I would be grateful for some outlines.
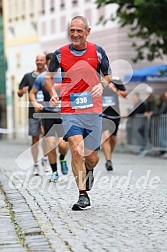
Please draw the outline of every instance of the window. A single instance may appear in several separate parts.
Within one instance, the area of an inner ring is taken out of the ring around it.
[[[50,12],[54,12],[55,6],[55,1],[54,0],[50,0]]]
[[[9,20],[10,23],[12,20],[12,1],[10,0],[8,2],[8,10],[9,16],[8,14]]]
[[[21,10],[22,18],[24,19],[25,18],[26,10],[26,4],[25,0],[22,0],[21,5]]]
[[[20,68],[20,61],[21,63],[20,58],[20,53],[17,53],[16,56],[16,68]]]
[[[42,30],[42,35],[46,35],[46,23],[44,21],[41,26]]]
[[[77,0],[73,0],[72,3],[73,6],[77,6],[78,5],[78,1]]]
[[[63,16],[60,18],[61,30],[62,32],[66,30],[66,25],[65,20],[66,20],[65,16]]]
[[[18,4],[19,6],[18,0],[15,0],[15,5],[14,3],[15,9],[15,19],[17,22],[18,19],[19,12],[19,8]]]
[[[44,14],[45,12],[45,0],[41,0],[41,13]]]
[[[65,8],[65,1],[63,0],[61,0],[60,7],[61,9]]]
[[[104,6],[98,9],[98,17],[100,18],[105,17],[105,7]]]
[[[30,6],[29,4],[30,8],[30,16],[33,17],[34,15],[35,5],[34,4],[34,0],[30,0]]]
[[[85,15],[89,21],[89,24],[91,27],[92,23],[92,9],[90,8],[85,10]]]
[[[56,32],[56,28],[55,19],[54,19],[50,21],[51,33],[52,34]]]
[[[15,1],[13,0],[9,0],[8,4],[9,18],[10,20],[11,18],[11,20],[15,18],[15,12],[16,10],[15,5]]]

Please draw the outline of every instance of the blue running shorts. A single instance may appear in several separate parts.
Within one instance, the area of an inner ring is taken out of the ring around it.
[[[65,134],[64,139],[66,142],[68,139],[68,137],[76,135],[82,135],[84,140],[84,147],[91,150],[96,151],[100,149],[101,138],[102,130],[102,117],[98,114],[61,114],[62,118],[62,122]]]

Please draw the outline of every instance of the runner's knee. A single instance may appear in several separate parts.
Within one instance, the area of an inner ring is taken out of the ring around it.
[[[92,156],[85,159],[85,162],[88,169],[93,169],[97,164],[99,160],[99,158],[96,154],[95,156]]]

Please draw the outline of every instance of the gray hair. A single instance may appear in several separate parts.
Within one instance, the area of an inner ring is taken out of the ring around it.
[[[72,18],[70,23],[70,25],[72,21],[78,19],[83,21],[85,25],[85,29],[87,29],[91,26],[89,26],[89,22],[87,18],[83,16],[76,16]]]

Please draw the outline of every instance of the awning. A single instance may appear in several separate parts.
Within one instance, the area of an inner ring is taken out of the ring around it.
[[[140,69],[133,72],[133,75],[131,79],[130,78],[130,82],[167,82],[167,65],[163,64],[159,65],[156,65],[143,68]]]

